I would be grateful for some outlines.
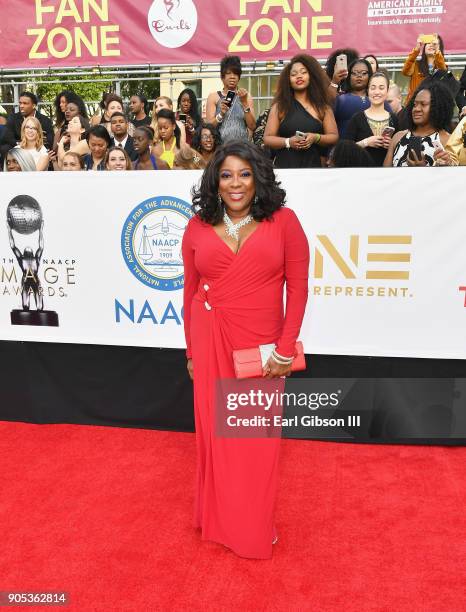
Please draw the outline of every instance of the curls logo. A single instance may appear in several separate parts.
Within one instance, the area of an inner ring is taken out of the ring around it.
[[[149,9],[148,18],[148,23],[150,31],[154,39],[164,47],[173,48],[181,47],[191,40],[197,28],[197,10],[192,0],[155,0]]]

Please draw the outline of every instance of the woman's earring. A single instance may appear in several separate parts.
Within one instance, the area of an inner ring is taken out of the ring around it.
[[[259,199],[257,193],[254,197],[253,202],[254,205],[257,205]]]
[[[221,196],[219,192],[218,194],[218,202],[219,206],[222,206],[223,205],[223,201]]]

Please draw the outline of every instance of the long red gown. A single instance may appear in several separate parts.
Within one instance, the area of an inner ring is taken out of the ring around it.
[[[263,220],[245,241],[236,255],[211,227],[195,216],[189,222],[183,238],[183,253],[185,280],[184,299],[184,319],[188,358],[192,356],[194,373],[194,402],[197,448],[197,487],[195,503],[194,524],[202,529],[202,538],[222,543],[242,557],[264,559],[272,556],[272,541],[276,534],[273,519],[277,485],[280,438],[249,439],[215,437],[215,380],[235,377],[232,356],[233,349],[250,348],[263,344],[276,343],[278,354],[292,356],[303,318],[308,294],[309,247],[305,234],[294,212],[282,207],[273,214],[272,220]],[[283,294],[286,281],[286,312],[284,316]]]

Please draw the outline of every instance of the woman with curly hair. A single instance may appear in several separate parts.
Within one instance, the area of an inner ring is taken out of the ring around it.
[[[262,374],[265,379],[289,376],[307,300],[309,252],[307,239],[295,213],[284,206],[285,193],[276,179],[271,162],[255,145],[242,141],[232,141],[218,149],[202,176],[200,186],[193,190],[193,217],[187,225],[182,244],[185,277],[184,298],[184,318],[189,376],[194,380],[194,402],[197,439],[197,484],[194,525],[202,530],[202,539],[221,543],[242,557],[264,559],[272,557],[272,542],[277,540],[274,517],[280,439],[276,437],[250,438],[217,436],[215,426],[215,389],[217,380],[234,378],[233,351],[275,342],[276,348],[265,363]],[[283,291],[286,283],[286,311],[284,307]]]
[[[443,85],[439,83],[434,83],[427,86],[421,85],[410,101],[407,107],[408,129],[399,132],[393,137],[384,162],[384,167],[419,166],[433,166],[436,158],[436,151],[445,147],[450,136],[449,131],[454,108],[453,98],[449,90]]]
[[[326,156],[325,148],[334,145],[338,139],[338,133],[333,112],[331,108],[324,72],[315,58],[302,54],[294,57],[282,71],[278,83],[277,92],[268,117],[264,135],[264,145],[275,151],[275,166],[281,168],[305,168],[322,166],[321,158]]]
[[[192,147],[199,152],[205,161],[205,162],[209,162],[213,156],[216,150],[222,143],[220,134],[217,128],[212,124],[206,123],[202,123],[195,133],[192,142]]]

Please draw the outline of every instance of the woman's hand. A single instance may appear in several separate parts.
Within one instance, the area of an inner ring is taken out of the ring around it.
[[[66,130],[63,135],[59,142],[59,145],[65,146],[65,144],[70,143],[71,136],[70,135]]]
[[[436,163],[437,166],[448,166],[452,165],[452,162],[450,154],[448,151],[440,149],[439,149],[435,151],[434,155],[434,159]]]
[[[263,377],[269,379],[280,377],[290,376],[292,364],[286,365],[282,365],[275,362],[273,358],[270,356],[267,362],[263,369]]]
[[[237,94],[243,107],[246,108],[248,107],[248,92],[245,88],[242,88],[238,89]]]
[[[337,70],[336,67],[332,78],[332,82],[337,85],[339,85],[343,79],[344,80],[348,75],[348,71],[344,69],[341,69]]]
[[[188,359],[187,362],[187,371],[192,381],[193,379],[193,364],[192,359]]]
[[[383,137],[381,136],[374,136],[376,135],[366,138],[365,140],[366,142],[366,146],[369,147],[378,148],[385,147],[385,142]],[[387,147],[385,148],[388,148],[390,141],[389,140]]]
[[[224,117],[229,110],[230,109],[229,105],[225,103],[224,99],[222,99],[221,102],[220,112],[223,117]]]
[[[186,128],[191,132],[195,131],[194,130],[194,126],[193,121],[190,115],[188,115],[190,114],[186,115]]]
[[[427,163],[423,154],[422,156],[422,153],[419,159],[415,151],[411,149],[408,154],[407,159],[408,166],[413,167],[414,167],[418,166],[423,167],[427,166]]]

